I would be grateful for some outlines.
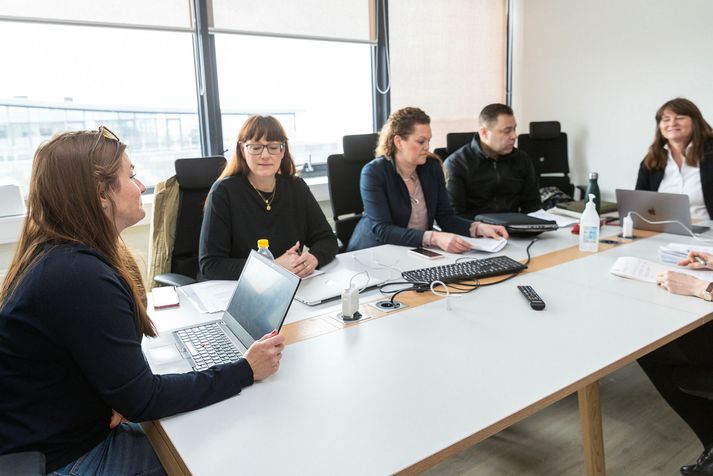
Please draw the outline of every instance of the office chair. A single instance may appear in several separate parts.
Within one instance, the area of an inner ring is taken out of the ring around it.
[[[548,121],[546,122],[530,122],[529,134],[519,134],[518,139],[518,148],[526,152],[532,159],[539,182],[539,187],[556,187],[574,199],[575,186],[570,181],[569,172],[567,135],[561,131],[561,127],[559,121]],[[580,190],[584,193],[584,186],[577,186]]]
[[[679,367],[674,370],[672,377],[673,382],[683,392],[687,394],[711,400],[713,400],[713,372],[710,368],[702,367],[694,367]]]
[[[454,133],[448,133],[446,137],[446,147],[434,149],[434,153],[444,160],[455,151],[467,144],[473,139],[475,132],[456,132]]]
[[[345,252],[351,236],[363,213],[363,205],[360,193],[360,176],[362,168],[373,159],[378,139],[378,134],[373,133],[369,134],[343,136],[343,154],[330,155],[327,160],[328,187],[336,234],[339,242],[339,252]]]
[[[176,159],[175,164],[176,177],[179,185],[178,213],[176,221],[175,238],[171,255],[171,273],[166,273],[155,276],[154,281],[166,285],[181,286],[195,282],[199,271],[198,256],[199,240],[205,202],[211,187],[225,167],[226,159],[220,155],[212,157]]]
[[[29,451],[25,452],[12,453],[0,455],[0,474],[5,475],[38,476],[45,475],[46,464],[45,455],[38,451]]]

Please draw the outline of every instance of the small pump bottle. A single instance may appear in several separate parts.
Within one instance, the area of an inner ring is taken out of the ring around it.
[[[595,194],[589,194],[589,200],[581,217],[580,221],[579,250],[587,252],[597,252],[599,247],[599,230],[600,221],[599,216],[596,210],[595,199]]]

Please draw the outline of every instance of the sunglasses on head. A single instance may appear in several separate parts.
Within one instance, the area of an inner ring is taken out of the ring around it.
[[[117,149],[116,148],[117,154],[120,149],[121,142],[117,135],[105,126],[101,125],[103,126],[99,126],[97,133],[97,138],[89,153],[90,157],[93,154],[103,138],[107,140],[115,142]]]

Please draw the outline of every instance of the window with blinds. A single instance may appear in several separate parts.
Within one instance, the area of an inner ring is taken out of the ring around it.
[[[389,0],[390,52],[392,85],[391,92],[391,111],[407,106],[419,106],[431,117],[433,134],[432,148],[445,146],[446,133],[473,131],[477,129],[477,118],[481,109],[489,103],[504,102],[506,57],[506,19],[505,0]]]

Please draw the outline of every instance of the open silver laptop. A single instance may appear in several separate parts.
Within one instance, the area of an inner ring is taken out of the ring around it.
[[[632,211],[637,213],[649,221],[656,221],[677,220],[690,229],[695,233],[703,233],[711,228],[705,226],[691,225],[690,202],[688,195],[636,190],[629,190],[615,189],[620,221]],[[653,225],[632,214],[631,216],[635,228],[646,230],[685,235],[690,235],[681,225],[674,223]]]
[[[279,331],[287,314],[300,281],[299,277],[252,251],[249,255],[227,309],[219,319],[180,329],[153,339],[146,339],[143,346],[144,353],[153,371],[157,373],[174,373],[205,369],[218,364],[238,360],[250,346],[254,342],[274,329]]]
[[[349,287],[352,277],[354,277],[353,284],[359,288],[371,288],[379,285],[387,281],[387,278],[381,278],[370,272],[368,282],[366,274],[359,274],[359,271],[342,269],[334,272],[330,272],[316,276],[312,278],[302,280],[294,299],[308,305],[317,305],[323,302],[340,297],[342,292]]]

